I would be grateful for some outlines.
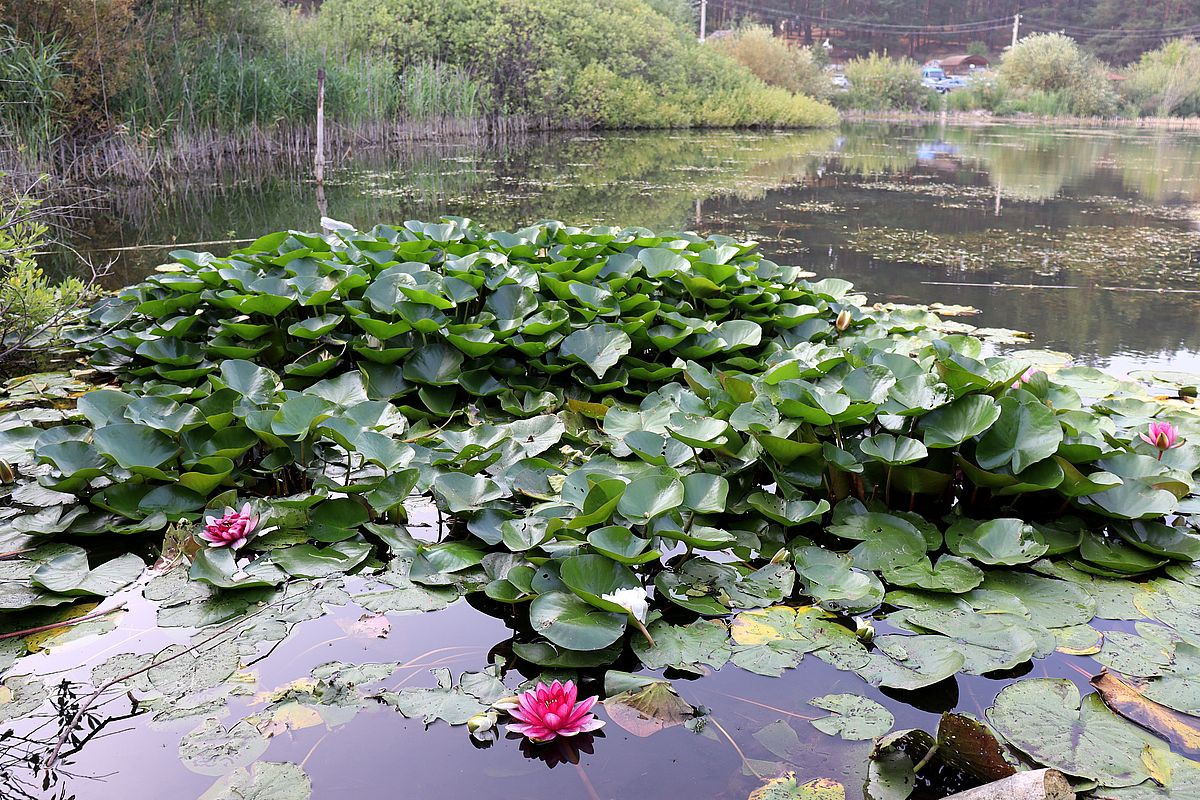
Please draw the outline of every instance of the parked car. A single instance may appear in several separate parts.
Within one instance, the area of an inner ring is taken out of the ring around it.
[[[947,76],[940,66],[927,66],[922,69],[922,85],[929,89],[933,89],[940,92],[939,86],[940,82],[945,80]]]
[[[961,76],[948,76],[938,83],[937,91],[944,93],[958,89],[967,88],[970,82],[965,78]]]
[[[830,78],[831,83],[835,89],[842,91],[848,91],[851,85],[845,74],[833,74]]]

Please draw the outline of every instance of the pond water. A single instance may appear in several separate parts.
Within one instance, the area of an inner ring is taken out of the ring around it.
[[[1123,373],[1148,367],[1194,370],[1200,365],[1200,264],[1200,137],[1128,130],[856,125],[814,133],[565,134],[494,146],[463,144],[418,145],[410,151],[345,154],[326,189],[326,215],[360,226],[452,214],[511,229],[547,217],[578,224],[637,224],[759,239],[770,258],[846,279],[877,300],[972,305],[982,312],[971,324],[1027,330],[1038,347],[1071,352],[1080,362]],[[380,705],[332,722],[306,710],[275,718],[263,761],[301,763],[317,798],[475,797],[742,800],[781,762],[805,780],[822,777],[844,782],[850,800],[860,797],[870,742],[845,742],[817,731],[809,721],[825,713],[806,704],[814,697],[837,692],[862,693],[895,714],[895,728],[934,729],[943,710],[982,715],[1000,689],[1018,677],[1067,677],[1085,687],[1099,667],[1089,657],[1058,654],[1006,673],[951,678],[917,692],[879,690],[812,657],[780,678],[761,677],[729,665],[702,678],[667,671],[688,703],[709,708],[712,721],[700,735],[679,725],[641,739],[611,722],[570,763],[504,738],[485,748],[474,745],[462,728],[407,719]],[[95,260],[114,258],[112,285],[130,284],[167,259],[168,242],[223,254],[242,240],[276,229],[316,229],[321,215],[312,184],[263,167],[151,187],[107,186],[96,209],[76,224],[71,246]],[[386,634],[354,624],[366,613],[359,605],[331,603],[329,614],[303,621],[216,699],[225,727],[279,705],[280,691],[328,662],[401,664],[380,687],[434,686],[429,667],[476,671],[507,650],[512,627],[501,609],[460,599],[443,611],[389,616]],[[118,694],[97,711],[96,724],[114,719],[73,754],[57,791],[85,798],[234,796],[209,790],[221,771],[188,769],[180,760],[179,743],[201,716],[150,722],[147,714],[129,719],[130,700]],[[120,652],[152,653],[190,637],[190,628],[159,628],[141,581],[104,605],[126,604],[113,631],[56,642],[19,662],[18,672],[74,681],[85,692],[92,668]],[[38,765],[22,759],[24,743],[0,745],[10,796],[40,797]],[[50,712],[33,738],[58,735],[57,716]],[[641,666],[632,658],[616,666],[634,672]]]
[[[1194,324],[1200,305],[1200,136],[1170,132],[1001,126],[921,127],[857,124],[835,131],[800,133],[662,133],[565,134],[496,146],[465,144],[418,145],[410,151],[346,153],[327,190],[327,215],[360,226],[457,214],[508,230],[547,217],[575,224],[640,224],[655,230],[687,229],[759,239],[770,257],[849,280],[877,299],[972,305],[984,312],[978,323],[1028,331],[1040,347],[1068,351],[1085,362],[1120,372],[1150,365],[1194,366],[1200,347],[1200,327]],[[166,259],[169,246],[122,252],[114,248],[255,238],[264,231],[317,228],[320,216],[313,186],[302,178],[253,165],[244,172],[154,187],[106,187],[93,214],[79,221],[73,245],[99,263],[116,257],[111,285],[129,284]],[[222,254],[235,245],[193,246]]]

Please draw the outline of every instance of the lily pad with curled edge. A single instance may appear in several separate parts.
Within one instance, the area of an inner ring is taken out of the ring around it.
[[[1133,522],[1115,524],[1112,529],[1127,543],[1154,556],[1163,557],[1189,562],[1193,562],[1200,559],[1200,536],[1182,527],[1172,526],[1156,520],[1138,520]]]
[[[575,669],[602,666],[614,662],[623,652],[624,644],[621,640],[603,649],[588,651],[580,651],[563,648],[544,640],[537,640],[530,642],[514,642],[513,647],[514,653],[521,658],[539,666],[563,669]]]
[[[874,701],[862,696],[853,694],[829,694],[811,700],[809,705],[833,712],[830,716],[819,718],[812,721],[813,726],[826,734],[839,736],[845,740],[861,740],[872,739],[881,736],[890,730],[895,721],[893,716],[886,708]]]
[[[961,669],[964,673],[979,675],[998,670],[1010,669],[1029,660],[1037,649],[1037,642],[1024,628],[1004,620],[1004,614],[985,614],[961,610],[940,610],[930,609],[908,613],[905,621],[925,629],[938,632],[953,640],[953,649],[965,658]]]
[[[935,746],[935,741],[928,733],[918,730],[905,730],[887,735],[878,742],[868,762],[867,777],[864,793],[867,800],[904,800],[911,794],[916,782],[914,757],[908,750],[920,750],[922,754],[915,757],[920,759]]]
[[[863,440],[860,444],[860,448],[863,454],[869,458],[891,466],[902,466],[914,463],[928,456],[928,451],[924,443],[918,440],[902,436],[898,437],[890,434],[878,434]]]
[[[817,519],[830,509],[828,502],[823,499],[815,502],[808,500],[786,500],[780,497],[762,492],[757,492],[747,498],[748,504],[767,518],[786,526],[797,526]]]
[[[530,607],[530,621],[533,628],[551,642],[567,649],[587,651],[604,649],[620,639],[624,632],[628,621],[627,615],[602,611],[571,593],[560,591],[552,591],[540,595],[533,600]]]
[[[853,669],[865,680],[872,685],[901,689],[917,689],[937,683],[950,677],[962,669],[966,662],[955,641],[941,635],[926,635],[904,636],[891,634],[876,637],[874,641],[876,649],[870,652],[868,663]]]
[[[1034,528],[1019,519],[1009,518],[994,519],[982,522],[963,518],[953,522],[945,533],[946,546],[954,554],[987,565],[1014,565],[1032,562],[1046,553],[1048,547]]]
[[[703,675],[709,669],[719,669],[728,661],[732,653],[728,627],[724,621],[713,619],[699,619],[687,625],[672,625],[662,620],[652,623],[648,629],[654,641],[653,647],[643,638],[636,638],[631,642],[634,652],[646,667],[654,670],[668,668]]]
[[[883,574],[889,585],[902,586],[940,592],[947,592],[961,594],[977,587],[984,579],[983,571],[966,559],[944,553],[935,563],[926,558],[911,564],[885,568]]]
[[[851,558],[818,546],[795,547],[793,553],[796,571],[802,581],[804,593],[813,598],[819,605],[827,610],[838,612],[857,612],[870,610],[878,606],[884,599],[884,586],[874,573],[853,567]]]
[[[987,722],[1016,749],[1039,765],[1050,767],[1080,779],[1093,780],[1106,787],[1124,787],[1139,784],[1150,777],[1142,754],[1147,750],[1166,749],[1164,741],[1117,716],[1106,707],[1099,695],[1092,693],[1081,699],[1078,687],[1071,680],[1055,678],[1039,678],[1019,681],[1004,688],[986,714]]]
[[[959,398],[950,404],[936,408],[922,418],[920,426],[922,430],[925,446],[932,448],[947,448],[956,447],[969,439],[985,432],[1000,416],[1000,407],[991,396],[978,394]]]
[[[1104,637],[1101,632],[1090,625],[1076,625],[1050,630],[1056,639],[1056,651],[1069,655],[1092,655],[1100,651]]]
[[[849,552],[855,564],[865,569],[877,570],[913,564],[924,558],[927,547],[925,536],[910,521],[895,515],[879,512],[870,512],[846,517],[838,524],[828,526],[827,531],[836,536],[861,542]]]
[[[610,670],[605,675],[604,685],[606,698],[603,702],[606,713],[615,724],[638,737],[646,737],[670,727],[681,725],[693,716],[695,709],[677,694],[669,681],[659,678]]]
[[[662,554],[657,550],[649,548],[650,540],[637,537],[627,528],[620,526],[607,526],[591,531],[587,537],[588,544],[599,553],[623,564],[631,565],[644,563],[658,559]]]
[[[634,480],[629,483],[617,504],[617,512],[635,523],[645,524],[658,515],[679,507],[683,502],[685,493],[683,482],[667,474],[652,474]]]
[[[1170,559],[1154,555],[1128,544],[1123,539],[1103,536],[1093,532],[1085,534],[1079,550],[1084,563],[1074,565],[1079,568],[1091,567],[1098,568],[1110,576],[1137,575],[1152,571],[1166,564]]]

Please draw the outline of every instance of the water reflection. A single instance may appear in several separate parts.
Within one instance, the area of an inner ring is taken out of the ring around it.
[[[329,215],[360,225],[454,213],[510,229],[536,219],[559,218],[578,224],[631,224],[748,236],[762,240],[769,254],[855,281],[865,291],[886,298],[973,304],[984,310],[983,324],[1029,330],[1041,346],[1070,351],[1092,364],[1116,366],[1137,359],[1163,364],[1193,363],[1200,344],[1197,253],[1200,249],[1200,137],[1174,132],[997,126],[894,126],[855,123],[837,131],[794,133],[695,132],[550,135],[492,145],[425,143],[400,152],[369,150],[349,155],[326,189]],[[79,223],[75,244],[98,259],[118,257],[112,284],[133,282],[166,258],[167,248],[122,250],[116,248],[176,242],[221,252],[263,232],[287,227],[313,229],[320,223],[313,186],[302,176],[255,163],[237,173],[179,180],[163,187],[111,187],[105,194],[106,206]]]

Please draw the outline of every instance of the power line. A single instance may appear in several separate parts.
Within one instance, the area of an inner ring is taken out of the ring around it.
[[[1011,26],[1012,16],[999,18],[941,25],[910,25],[826,17],[765,5],[755,0],[725,0],[728,4],[747,11],[779,15],[822,26],[863,32],[884,33],[895,35],[914,34],[934,35],[938,34],[975,33],[1006,29]],[[1025,27],[1045,32],[1061,31],[1068,34],[1088,38],[1096,36],[1121,36],[1126,38],[1145,39],[1169,38],[1179,36],[1200,35],[1200,23],[1155,30],[1144,28],[1097,28],[1032,20],[1023,15],[1022,22]]]
[[[857,30],[898,34],[909,33],[966,33],[1005,29],[1011,25],[1011,17],[939,26],[917,26],[844,19],[830,18],[767,6],[748,0],[725,0],[731,5],[740,7],[745,10],[777,14],[829,27]]]
[[[1035,23],[1028,23],[1024,26],[1046,33],[1060,33],[1077,38],[1119,37],[1124,39],[1141,40],[1153,40],[1200,35],[1200,24],[1168,31],[1157,31],[1129,29],[1110,29],[1080,30],[1069,27]]]

